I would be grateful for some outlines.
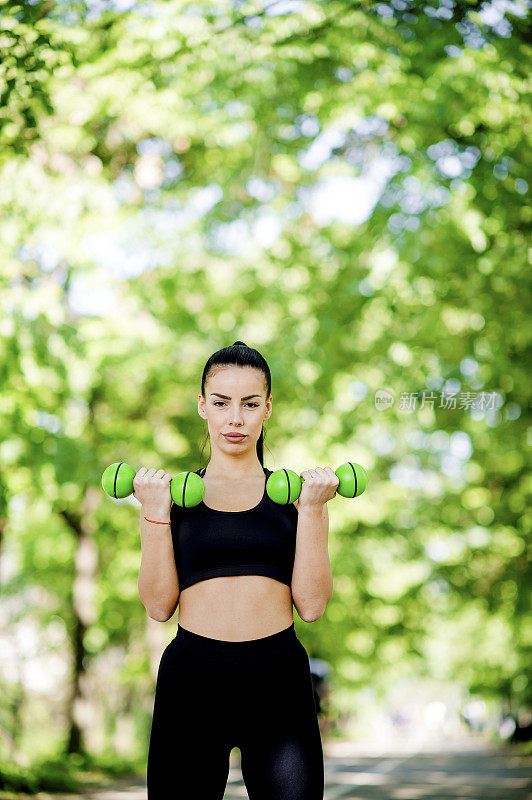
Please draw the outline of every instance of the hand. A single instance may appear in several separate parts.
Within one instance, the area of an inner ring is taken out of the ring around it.
[[[315,506],[322,506],[335,495],[336,491],[340,481],[334,471],[329,467],[322,468],[317,466],[315,469],[306,470],[301,473],[301,476],[304,480],[299,498],[299,511],[302,507]]]
[[[142,466],[136,474],[133,480],[134,489],[133,494],[141,503],[144,509],[147,509],[157,513],[169,515],[172,502],[169,485],[173,477],[160,468],[157,472],[154,468],[148,469]]]

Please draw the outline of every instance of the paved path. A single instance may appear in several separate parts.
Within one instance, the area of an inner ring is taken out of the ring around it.
[[[463,739],[454,741],[406,742],[401,747],[397,745],[385,751],[377,746],[364,746],[359,743],[330,742],[325,748],[326,800],[471,800],[532,800],[532,757],[519,756],[510,748],[494,749],[481,740]],[[81,796],[43,793],[37,795],[38,800],[146,800],[145,782],[140,779],[136,781],[124,780],[106,788],[92,790]],[[238,751],[233,751],[228,782],[224,800],[241,800],[248,797],[238,763]]]

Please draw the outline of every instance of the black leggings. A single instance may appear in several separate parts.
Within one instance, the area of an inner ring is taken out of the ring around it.
[[[323,800],[324,784],[323,752],[307,652],[297,637],[293,622],[290,627],[263,638],[235,642],[205,637],[178,626],[176,635],[163,652],[158,670],[147,766],[148,800],[222,800],[228,777],[231,748],[238,747],[241,755],[241,771],[250,800]]]

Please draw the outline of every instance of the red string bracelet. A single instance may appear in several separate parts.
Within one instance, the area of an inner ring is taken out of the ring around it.
[[[172,524],[169,522],[163,522],[151,520],[147,518],[144,515],[144,519],[145,519],[150,522],[152,522],[158,524]]]

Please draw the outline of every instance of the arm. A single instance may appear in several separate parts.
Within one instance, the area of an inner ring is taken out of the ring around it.
[[[328,537],[329,521],[326,503],[335,495],[340,481],[330,467],[317,467],[301,473],[303,482],[298,501],[298,520],[295,557],[292,578],[292,595],[294,604],[301,618],[308,622],[315,621],[321,617],[333,594],[333,582],[328,552]]]
[[[168,509],[146,509],[142,506],[140,510],[141,560],[138,582],[139,597],[147,612],[151,618],[161,622],[168,620],[173,614],[178,604],[179,586],[174,554],[170,525],[162,525],[148,522],[144,517],[154,520],[163,521],[168,518]]]
[[[299,515],[298,520],[295,557],[291,585],[293,601],[300,617],[307,622],[315,621],[321,617],[333,594],[333,582],[328,551],[328,539],[329,521],[327,504],[320,505],[298,506]]]

